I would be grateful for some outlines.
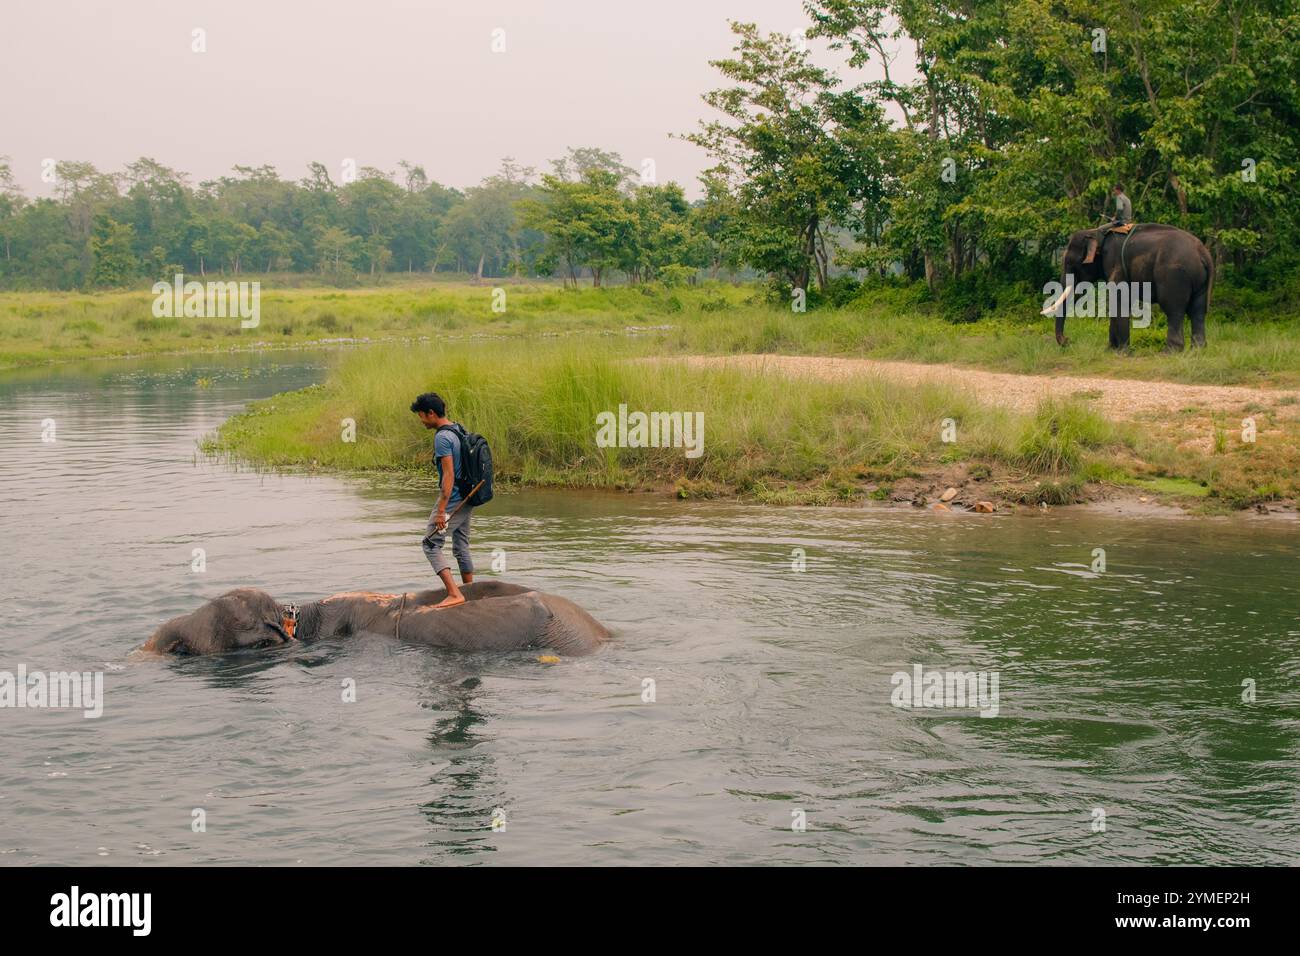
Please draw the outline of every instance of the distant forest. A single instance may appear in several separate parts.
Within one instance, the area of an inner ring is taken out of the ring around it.
[[[63,161],[53,165],[57,198],[27,202],[15,186],[8,162],[0,158],[0,278],[11,284],[50,288],[111,287],[176,273],[237,275],[288,271],[343,276],[358,273],[453,271],[491,277],[559,274],[576,281],[580,273],[599,282],[612,269],[632,278],[683,281],[701,268],[723,265],[705,211],[688,203],[680,185],[645,183],[614,152],[573,148],[538,180],[533,170],[504,159],[498,172],[463,192],[430,181],[422,167],[403,161],[398,175],[365,166],[346,181],[337,183],[323,163],[311,163],[309,176],[298,183],[282,179],[273,167],[236,167],[233,175],[191,186],[183,174],[144,157],[119,174],[102,173],[89,163]]]
[[[625,167],[619,154],[593,148],[571,149],[543,175],[505,159],[499,171],[463,192],[430,181],[423,167],[404,161],[396,172],[364,167],[346,177],[314,162],[306,179],[286,182],[272,167],[237,167],[230,176],[192,186],[184,175],[146,158],[113,175],[80,161],[54,164],[56,198],[27,199],[0,156],[0,283],[7,287],[113,287],[172,274],[311,272],[334,276],[444,270],[489,277],[551,275],[568,279],[685,282],[701,274],[751,267],[784,287],[825,294],[845,269],[858,278],[900,273],[936,288],[950,283],[1027,281],[1050,272],[1052,255],[1070,231],[1096,223],[1116,182],[1125,185],[1138,220],[1176,224],[1203,238],[1222,268],[1261,288],[1295,276],[1300,249],[1300,4],[1295,0],[1106,0],[1067,5],[1039,0],[972,0],[950,5],[924,0],[809,0],[807,30],[783,36],[737,21],[732,56],[714,62],[723,85],[703,95],[716,117],[679,134],[706,150],[714,163],[702,177],[703,198],[688,203],[682,188]],[[814,65],[810,40],[881,78],[849,83],[850,73]],[[915,54],[915,81],[896,80],[899,49]]]

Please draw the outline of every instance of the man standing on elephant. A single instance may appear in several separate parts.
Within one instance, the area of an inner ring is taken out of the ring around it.
[[[410,407],[426,429],[436,429],[433,458],[438,473],[440,493],[438,501],[429,519],[422,547],[435,572],[441,578],[448,596],[434,608],[444,608],[464,604],[466,599],[454,581],[449,563],[443,551],[447,533],[451,532],[453,543],[452,549],[460,571],[463,585],[473,582],[473,565],[470,553],[469,540],[472,505],[467,503],[460,507],[462,499],[456,480],[461,471],[461,427],[447,418],[445,401],[434,392],[420,394]],[[449,519],[449,508],[453,514]]]

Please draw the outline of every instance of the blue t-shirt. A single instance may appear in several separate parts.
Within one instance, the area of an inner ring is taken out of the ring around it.
[[[437,431],[434,446],[434,461],[438,471],[440,489],[443,481],[442,464],[443,456],[451,455],[453,462],[453,482],[451,495],[448,504],[448,510],[461,500],[461,495],[455,481],[461,470],[461,442],[458,434],[451,429],[444,428]]]

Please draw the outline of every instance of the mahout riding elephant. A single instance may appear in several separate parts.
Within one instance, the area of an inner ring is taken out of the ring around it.
[[[159,653],[206,655],[228,651],[364,633],[395,636],[404,641],[460,650],[505,650],[548,647],[562,654],[578,655],[592,652],[609,638],[609,631],[581,608],[567,599],[515,584],[485,580],[461,587],[467,603],[437,610],[433,607],[447,596],[443,589],[395,594],[368,592],[347,592],[298,606],[281,604],[265,592],[254,588],[237,588],[211,600],[194,612],[167,621],[143,644],[143,650]]]
[[[1136,283],[1131,287],[1140,294],[1144,283],[1149,284],[1150,298],[1165,312],[1168,327],[1165,352],[1184,350],[1183,317],[1190,318],[1193,347],[1206,345],[1205,323],[1214,275],[1214,264],[1209,252],[1199,239],[1183,230],[1165,224],[1137,223],[1128,235],[1099,229],[1077,231],[1070,236],[1063,259],[1062,294],[1042,311],[1044,315],[1056,313],[1056,341],[1063,346],[1067,341],[1064,334],[1065,303],[1079,282]],[[1128,348],[1131,322],[1130,308],[1110,317],[1109,345],[1116,349]]]

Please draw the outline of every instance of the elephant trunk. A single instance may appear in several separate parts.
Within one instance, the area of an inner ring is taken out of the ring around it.
[[[1062,280],[1063,290],[1057,298],[1042,310],[1042,315],[1055,315],[1055,335],[1058,345],[1064,346],[1067,342],[1064,333],[1066,311],[1064,304],[1074,290],[1073,275],[1063,275]]]

